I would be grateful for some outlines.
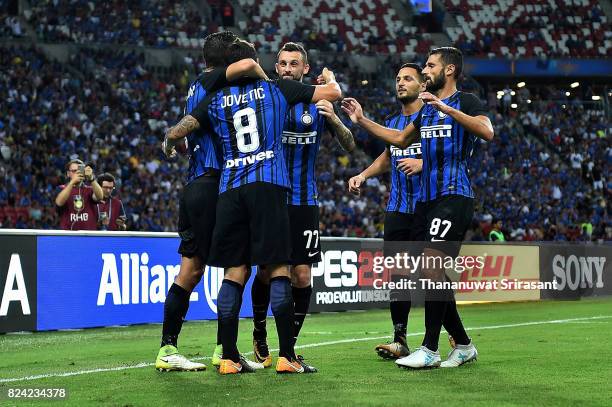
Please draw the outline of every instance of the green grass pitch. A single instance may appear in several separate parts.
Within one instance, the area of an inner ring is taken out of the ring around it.
[[[612,331],[612,298],[575,301],[469,305],[460,307],[460,312],[480,355],[478,361],[457,369],[443,370],[409,371],[397,368],[393,362],[380,360],[373,350],[375,345],[386,340],[392,328],[387,310],[314,315],[307,317],[297,351],[321,371],[313,375],[278,375],[271,369],[248,375],[221,376],[209,365],[216,333],[216,322],[189,322],[184,324],[178,347],[186,356],[202,360],[210,366],[206,372],[159,373],[152,366],[158,349],[161,325],[153,325],[28,334],[0,335],[0,405],[214,406],[239,405],[248,407],[269,405],[316,406],[437,406],[506,406],[535,405],[539,406],[612,405],[610,335]],[[68,398],[60,401],[7,399],[8,388],[67,388]],[[416,308],[410,314],[409,345],[415,349],[420,343],[424,329],[422,308]],[[251,320],[241,320],[239,346],[244,353],[252,351],[250,343]],[[276,347],[273,319],[269,319],[270,345]],[[443,358],[449,350],[444,333],[439,344]]]

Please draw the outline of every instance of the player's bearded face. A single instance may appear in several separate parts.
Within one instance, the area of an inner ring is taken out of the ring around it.
[[[279,54],[278,62],[276,64],[276,70],[278,75],[282,78],[291,80],[302,81],[304,75],[308,73],[309,66],[303,63],[301,52],[292,52],[284,51]]]
[[[440,69],[437,73],[433,72],[426,74],[427,77],[426,82],[426,90],[433,93],[438,91],[444,87],[446,83],[446,78],[444,74],[444,70]]]
[[[418,74],[411,68],[405,68],[400,70],[396,78],[396,91],[397,99],[403,104],[407,104],[411,103],[417,99],[421,89],[420,83],[414,79]]]

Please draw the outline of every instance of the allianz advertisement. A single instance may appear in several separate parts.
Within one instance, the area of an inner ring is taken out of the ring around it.
[[[180,257],[176,252],[179,242],[179,238],[47,236],[38,236],[38,307],[37,330],[78,328],[130,324],[163,322],[163,308],[166,294],[180,268]],[[223,276],[223,269],[207,267],[203,279],[191,296],[189,309],[186,319],[217,319],[216,302]],[[244,293],[241,317],[252,316],[250,288],[252,277]]]
[[[8,232],[0,235],[0,332],[67,329],[162,322],[166,294],[180,268],[180,257],[176,252],[179,242],[178,237],[83,235],[76,234],[49,235]],[[464,244],[459,256],[453,259],[455,273],[445,264],[450,280],[442,284],[450,284],[459,301],[515,301],[576,298],[612,294],[612,245],[557,245],[540,243],[533,245],[482,245]],[[420,256],[408,256],[409,252],[420,253],[415,249],[386,256],[382,241],[339,238],[324,238],[322,242],[322,261],[312,267],[312,293],[310,312],[322,312],[387,308],[394,289],[409,293],[413,304],[422,304],[423,290],[412,277],[395,281],[392,274],[408,259],[415,263],[407,269],[418,270],[417,263],[428,260]],[[191,295],[187,320],[217,319],[217,297],[223,278],[223,269],[207,267],[202,280]],[[255,268],[244,292],[241,317],[252,317],[251,284],[255,274]]]

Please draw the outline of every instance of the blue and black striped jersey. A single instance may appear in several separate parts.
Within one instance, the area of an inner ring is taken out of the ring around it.
[[[312,99],[315,87],[294,81],[281,79],[277,81],[249,80],[228,86],[208,97],[192,114],[203,127],[210,126],[219,138],[223,154],[223,166],[220,184],[220,193],[254,182],[265,182],[289,188],[289,179],[283,151],[282,138],[285,117],[290,106],[299,103],[309,103]]]
[[[414,123],[415,127],[420,131],[423,164],[420,200],[427,202],[446,195],[462,195],[470,198],[474,197],[468,173],[468,160],[472,153],[476,137],[468,132],[451,117],[437,110],[432,105],[424,105]],[[442,102],[471,116],[488,115],[485,107],[475,95],[458,91]]]
[[[315,165],[321,137],[326,128],[326,118],[319,114],[315,104],[304,103],[293,106],[289,111],[285,119],[284,129],[282,138],[290,185],[290,193],[288,199],[288,204],[295,205],[317,205],[317,189],[315,175]]]
[[[390,155],[391,163],[391,181],[390,194],[386,212],[414,213],[416,203],[419,198],[420,184],[420,175],[408,176],[397,168],[399,159],[410,158],[421,159],[421,144],[418,142],[409,146],[405,149],[401,149],[392,145],[388,147],[387,151]],[[385,126],[394,129],[402,130],[406,127],[419,115],[418,111],[409,116],[405,116],[400,112],[388,118],[385,122]]]
[[[210,131],[201,128],[187,135],[189,159],[189,164],[187,178],[187,183],[191,182],[211,169],[220,170],[221,154],[220,147],[215,143]],[[221,88],[227,84],[226,77],[226,68],[218,68],[211,71],[203,73],[190,85],[184,111],[185,116],[190,114],[207,95],[211,90]]]

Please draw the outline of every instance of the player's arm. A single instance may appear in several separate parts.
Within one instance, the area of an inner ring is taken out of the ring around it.
[[[360,186],[369,178],[381,175],[389,171],[391,166],[390,153],[389,149],[385,149],[372,163],[372,164],[365,169],[359,174],[349,179],[349,192],[357,194],[360,194]]]
[[[409,176],[412,176],[418,174],[422,171],[423,161],[422,159],[414,158],[405,158],[398,160],[397,169]]]
[[[320,84],[315,86],[314,94],[312,95],[311,102],[316,103],[322,100],[326,100],[332,102],[339,100],[342,96],[342,92],[340,87],[335,78],[334,73],[326,68],[324,68],[321,75],[319,76],[318,81]]]
[[[183,117],[176,125],[171,127],[166,131],[164,140],[162,144],[162,150],[167,157],[172,157],[176,155],[175,146],[189,134],[194,131],[200,128],[200,123],[195,117],[190,114]]]
[[[232,82],[244,77],[252,78],[257,79],[270,80],[261,66],[255,60],[250,58],[246,58],[231,64],[227,67],[225,75],[228,82]]]
[[[365,117],[361,106],[354,98],[345,98],[342,102],[342,110],[348,115],[352,122],[363,128],[371,134],[385,142],[403,149],[419,140],[419,133],[414,123],[410,123],[407,127],[400,131],[400,130],[385,127]]]
[[[356,147],[354,138],[352,132],[346,127],[335,113],[333,104],[326,100],[320,100],[315,104],[319,113],[326,118],[328,129],[336,138],[344,150],[351,153]]]
[[[437,110],[450,116],[461,125],[470,133],[486,141],[491,141],[494,136],[494,131],[490,120],[485,114],[478,114],[472,115],[468,114],[472,110],[483,113],[483,109],[472,94],[470,99],[465,99],[470,103],[468,113],[465,113],[446,104],[434,95],[428,92],[424,92],[419,95],[423,102],[431,105]]]

